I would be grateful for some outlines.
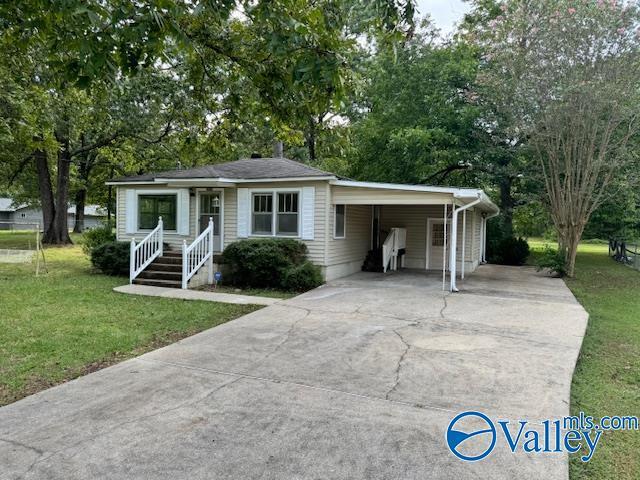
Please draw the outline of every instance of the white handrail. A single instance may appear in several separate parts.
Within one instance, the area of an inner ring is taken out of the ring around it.
[[[383,244],[382,251],[383,249],[383,272],[386,272],[390,262],[391,264],[391,270],[397,270],[397,261],[399,250],[406,247],[406,228],[399,228],[393,227],[390,231]]]
[[[390,261],[393,250],[393,246],[395,237],[395,230],[391,229],[385,240],[383,244],[382,251],[383,272],[386,273],[388,265]]]
[[[159,217],[157,227],[153,230],[140,242],[136,244],[135,238],[131,238],[130,251],[130,283],[150,264],[158,257],[163,255],[163,224],[162,217]]]
[[[182,253],[182,289],[187,289],[189,279],[208,261],[209,266],[208,271],[209,283],[213,283],[213,238],[214,226],[212,217],[210,217],[208,226],[189,246],[183,240]]]

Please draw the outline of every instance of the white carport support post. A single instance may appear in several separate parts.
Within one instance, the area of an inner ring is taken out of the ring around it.
[[[442,290],[445,291],[446,287],[446,256],[447,234],[447,223],[448,205],[444,204],[443,230],[443,256],[442,279]],[[432,239],[427,239],[428,243]]]
[[[480,264],[484,263],[484,216],[485,215],[481,216],[480,225],[480,258],[479,260]]]
[[[450,292],[457,292],[456,279],[457,233],[457,223],[459,211],[464,211],[480,203],[481,199],[479,194],[477,199],[463,206],[453,210],[451,226],[450,267]]]
[[[461,255],[462,259],[461,264],[461,279],[465,279],[465,256],[466,234],[466,216],[467,210],[463,210],[463,222],[462,245],[462,250]]]

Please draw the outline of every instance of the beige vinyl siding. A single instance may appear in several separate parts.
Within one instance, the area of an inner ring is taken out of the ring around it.
[[[237,188],[224,188],[224,195],[223,207],[224,219],[224,226],[223,224],[224,233],[223,240],[224,244],[223,248],[225,248],[231,243],[237,240]]]
[[[427,223],[429,219],[443,220],[444,212],[444,205],[382,205],[381,216],[382,241],[388,231],[394,227],[407,228],[407,241],[405,266],[409,268],[426,268],[427,238]],[[467,264],[465,268],[469,272],[473,267],[473,263],[478,261],[478,247],[473,244],[475,240],[473,222],[474,212],[469,211],[466,218],[467,226],[465,241],[465,260]],[[457,257],[459,263],[462,258],[463,214],[461,211],[458,215],[457,248]],[[447,228],[447,236],[450,236],[450,224]],[[451,207],[449,204],[448,209],[449,219],[451,214]]]
[[[395,227],[405,228],[407,232],[405,266],[409,268],[420,268],[424,269],[426,265],[426,245],[427,223],[427,218],[443,218],[444,208],[442,205],[383,205],[381,211],[381,219],[382,241],[389,230]]]
[[[467,262],[472,262],[475,260],[473,251],[474,245],[473,246],[474,237],[473,224],[476,213],[473,209],[468,209],[466,215],[465,249],[464,255]],[[458,258],[462,258],[462,252],[463,222],[464,217],[463,212],[459,212],[458,243]]]
[[[239,186],[242,188],[266,190],[287,188],[298,189],[309,186],[315,187],[314,231],[314,240],[300,240],[307,245],[309,251],[308,258],[317,265],[324,266],[325,262],[325,217],[327,210],[326,206],[327,194],[326,182],[318,181],[320,182],[303,182],[245,183]],[[225,246],[237,240],[237,190],[234,188],[225,188],[224,203],[224,242]]]
[[[480,211],[475,211],[475,222],[473,230],[473,255],[472,260],[478,262],[480,261],[481,253],[481,227],[482,219]]]
[[[143,231],[132,234],[126,233],[126,191],[130,188],[142,193],[145,190],[156,190],[160,189],[169,191],[174,189],[168,187],[156,186],[147,187],[145,186],[137,185],[133,187],[117,187],[116,194],[117,205],[116,212],[116,233],[118,241],[129,241],[134,237],[138,242],[146,236],[148,232]],[[174,232],[164,231],[164,242],[170,244],[172,247],[179,248],[185,239],[189,243],[195,239],[196,225],[196,217],[195,212],[196,204],[196,200],[195,196],[189,196],[189,235],[179,235]]]
[[[362,264],[371,245],[371,223],[372,207],[368,205],[347,205],[345,208],[346,222],[345,231],[345,238],[337,239],[333,238],[335,223],[335,205],[331,205],[329,219],[329,237],[327,257],[328,257],[327,263],[329,266],[343,263],[358,262]]]
[[[447,194],[397,190],[385,190],[369,188],[332,186],[332,204],[349,204],[372,205],[398,205],[402,204],[421,205],[438,205],[452,202],[452,194]]]

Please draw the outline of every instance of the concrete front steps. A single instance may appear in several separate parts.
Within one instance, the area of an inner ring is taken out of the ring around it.
[[[179,251],[166,250],[163,254],[155,260],[141,273],[133,281],[134,284],[150,286],[174,288],[181,288],[182,270],[182,253]]]

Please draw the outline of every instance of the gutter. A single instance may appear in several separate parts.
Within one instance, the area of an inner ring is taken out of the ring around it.
[[[458,215],[460,211],[466,210],[478,204],[482,201],[482,195],[478,194],[475,200],[461,207],[454,209],[451,222],[451,235],[450,258],[449,264],[450,266],[450,291],[455,293],[459,291],[456,285],[456,276],[457,236],[457,231]],[[463,257],[462,262],[466,261]],[[456,194],[454,197],[458,197]]]

